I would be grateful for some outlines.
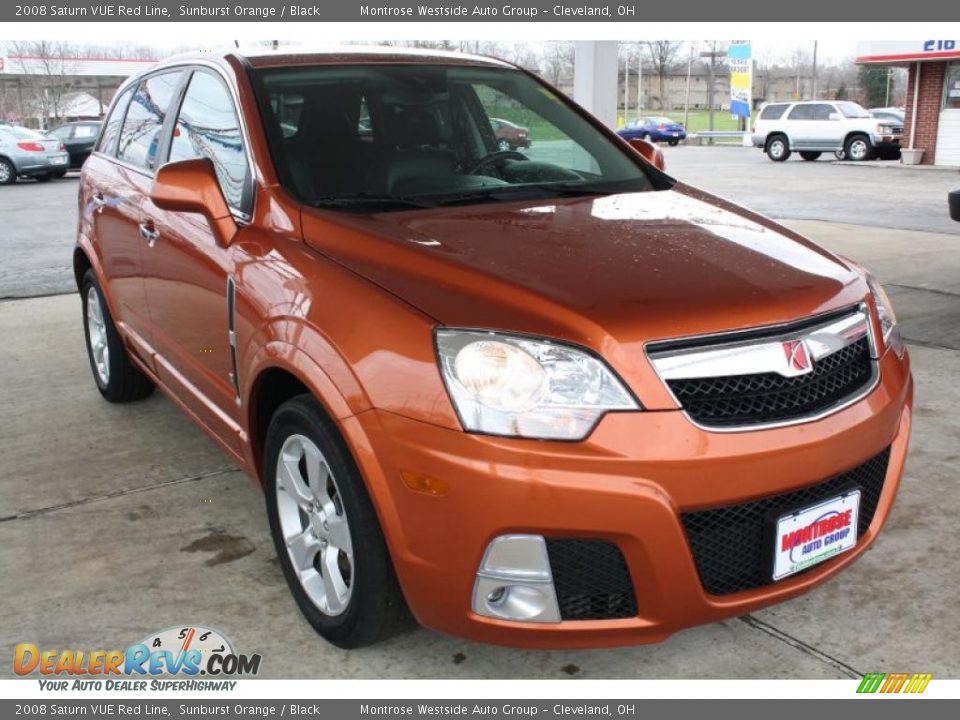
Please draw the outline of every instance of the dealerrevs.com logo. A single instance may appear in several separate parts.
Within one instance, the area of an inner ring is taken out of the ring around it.
[[[18,676],[41,675],[41,689],[56,690],[232,690],[237,682],[221,678],[254,676],[260,671],[261,654],[243,654],[235,652],[230,641],[218,631],[203,626],[187,625],[173,627],[154,633],[122,650],[43,649],[32,643],[19,643],[14,650],[14,671]],[[160,680],[159,675],[185,678],[180,680]],[[57,676],[69,676],[72,680],[51,679]]]

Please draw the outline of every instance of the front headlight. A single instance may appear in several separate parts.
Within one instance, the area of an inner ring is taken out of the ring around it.
[[[471,432],[542,439],[579,440],[587,436],[604,413],[613,410],[637,410],[639,406],[630,393],[602,361],[583,350],[557,343],[491,332],[441,329],[435,335],[441,371],[448,391],[465,429]]]
[[[904,347],[893,308],[887,295],[877,280],[871,274],[867,274],[867,282],[873,297],[877,312],[883,340],[884,346],[893,348],[902,357]]]

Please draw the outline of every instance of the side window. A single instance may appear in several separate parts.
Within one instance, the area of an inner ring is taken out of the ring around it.
[[[113,155],[120,129],[134,88],[132,87],[126,90],[115,103],[111,112],[105,123],[104,130],[97,148],[98,151],[106,154]]]
[[[169,158],[171,162],[203,157],[208,158],[213,162],[224,195],[229,205],[238,210],[245,211],[246,195],[249,168],[244,150],[242,134],[232,98],[223,82],[210,73],[198,70],[194,72],[184,97],[174,131]]]
[[[48,134],[62,141],[70,138],[71,130],[71,126],[63,126],[52,131]]]
[[[780,104],[776,105],[767,105],[760,114],[760,119],[769,120],[779,119],[782,115],[787,105]]]
[[[136,91],[131,102],[124,121],[119,143],[118,158],[133,165],[150,170],[155,169],[160,148],[162,127],[167,112],[182,75],[181,70],[151,76],[142,81]]]
[[[788,120],[812,120],[813,118],[812,106],[807,104],[801,104],[795,106],[788,115]]]
[[[819,121],[829,121],[831,113],[836,113],[837,111],[834,107],[828,104],[819,103],[819,104],[812,105],[813,119]]]

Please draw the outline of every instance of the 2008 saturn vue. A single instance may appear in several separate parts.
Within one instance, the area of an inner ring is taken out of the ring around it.
[[[912,383],[909,362],[888,297],[867,271],[757,214],[678,182],[662,171],[663,153],[642,141],[627,143],[554,89],[519,68],[497,60],[453,54],[350,50],[321,53],[207,54],[174,58],[129,81],[118,93],[82,178],[75,266],[92,373],[102,395],[113,403],[137,400],[158,387],[262,485],[279,561],[296,603],[321,636],[345,648],[372,643],[394,633],[407,613],[435,630],[488,642],[527,647],[588,647],[657,641],[684,627],[738,615],[800,594],[840,572],[873,544],[890,511],[904,464],[911,424]],[[530,127],[531,147],[501,150],[490,119],[509,118]]]

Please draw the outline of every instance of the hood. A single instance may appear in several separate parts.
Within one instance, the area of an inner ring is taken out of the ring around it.
[[[671,190],[554,201],[528,201],[362,215],[303,209],[304,238],[309,245],[393,293],[445,325],[509,330],[576,341],[603,352],[605,343],[646,341],[783,322],[856,302],[867,293],[859,273],[837,257],[771,221],[687,186],[677,185]]]

